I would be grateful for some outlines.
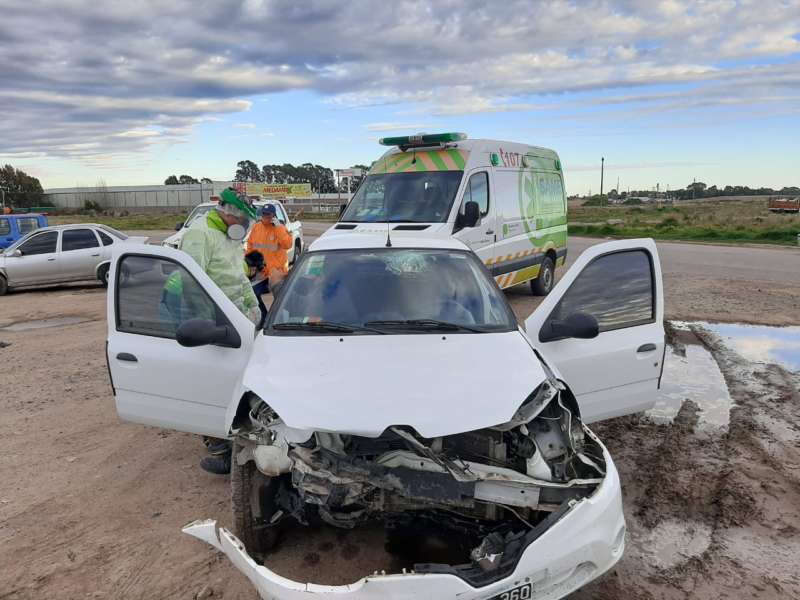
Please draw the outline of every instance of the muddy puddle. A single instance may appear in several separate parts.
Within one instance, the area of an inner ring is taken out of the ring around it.
[[[93,320],[87,317],[82,317],[72,316],[70,317],[60,317],[36,320],[13,323],[13,324],[4,327],[0,327],[0,331],[11,332],[17,332],[42,329],[53,327],[78,324]]]
[[[731,407],[733,403],[723,376],[714,358],[704,347],[694,343],[688,343],[682,348],[668,347],[666,355],[662,383],[655,406],[646,413],[647,417],[659,424],[671,423],[678,413],[684,402],[690,400],[698,406],[698,429],[723,429],[728,427]]]

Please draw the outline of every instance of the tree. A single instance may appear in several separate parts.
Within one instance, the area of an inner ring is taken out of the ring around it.
[[[234,177],[234,181],[238,181],[263,182],[263,177],[261,171],[257,165],[253,161],[247,160],[237,162],[237,170]]]
[[[211,179],[206,177],[202,177],[204,178],[201,178],[200,183],[205,184],[209,184],[213,183]]]
[[[29,175],[23,171],[6,164],[0,170],[0,188],[5,189],[5,200],[7,205],[13,205],[19,207],[41,206],[43,201],[43,190],[41,184],[37,178]]]
[[[175,175],[171,175],[164,181],[164,185],[177,185],[180,183],[178,179]]]
[[[201,183],[198,180],[191,176],[187,175],[181,175],[179,178],[179,183],[182,184],[197,184]]]

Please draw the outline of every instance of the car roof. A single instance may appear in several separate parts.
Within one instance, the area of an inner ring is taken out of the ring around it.
[[[352,233],[345,233],[333,236],[323,236],[314,241],[308,248],[308,252],[329,250],[387,248],[387,237],[384,226],[384,232],[375,231]],[[456,250],[469,250],[468,246],[456,238],[440,238],[400,235],[392,233],[391,240],[391,248],[410,248]]]
[[[109,229],[114,231],[118,231],[112,227],[105,225],[94,223],[78,223],[76,224],[53,225],[40,228],[35,230],[36,232],[65,230],[70,229],[91,227],[92,228]]]

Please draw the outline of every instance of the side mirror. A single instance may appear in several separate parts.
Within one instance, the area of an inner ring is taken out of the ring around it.
[[[474,201],[468,201],[465,205],[464,210],[463,227],[474,227],[480,222],[480,209],[478,203]]]
[[[175,227],[175,231],[179,231],[183,228],[184,224],[184,222],[179,222]]]
[[[11,252],[7,254],[7,256],[14,257],[20,257],[24,255],[20,249],[16,249]]]
[[[568,338],[589,339],[595,338],[599,333],[599,325],[595,317],[589,314],[580,312],[577,312],[570,315],[563,320],[557,320],[549,319],[542,327],[540,331],[539,338],[539,342],[546,342],[558,339]]]
[[[180,345],[187,347],[195,347],[207,345],[216,345],[234,348],[239,348],[241,345],[241,339],[237,331],[230,325],[217,325],[214,321],[203,319],[191,319],[181,323],[176,332],[176,339]]]

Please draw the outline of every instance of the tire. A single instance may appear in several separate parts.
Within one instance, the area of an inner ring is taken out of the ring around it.
[[[6,278],[4,276],[0,275],[0,296],[1,296],[5,295],[8,291],[8,286]]]
[[[97,276],[99,280],[104,287],[107,287],[109,282],[110,265],[105,264],[107,265],[103,265],[98,269]]]
[[[236,462],[236,456],[242,447],[234,442],[232,450],[231,481],[231,501],[234,533],[250,552],[261,553],[269,552],[276,545],[281,531],[278,525],[268,526],[270,519],[275,513],[277,508],[275,499],[281,482],[279,478],[268,477],[259,471],[252,460],[240,466]]]
[[[292,257],[291,265],[295,264],[299,258],[302,251],[302,245],[299,239],[295,241],[294,248],[293,259]]]
[[[533,294],[537,296],[546,296],[552,290],[555,279],[555,266],[553,260],[550,256],[546,256],[541,265],[538,277],[534,280],[531,281],[531,289]]]

